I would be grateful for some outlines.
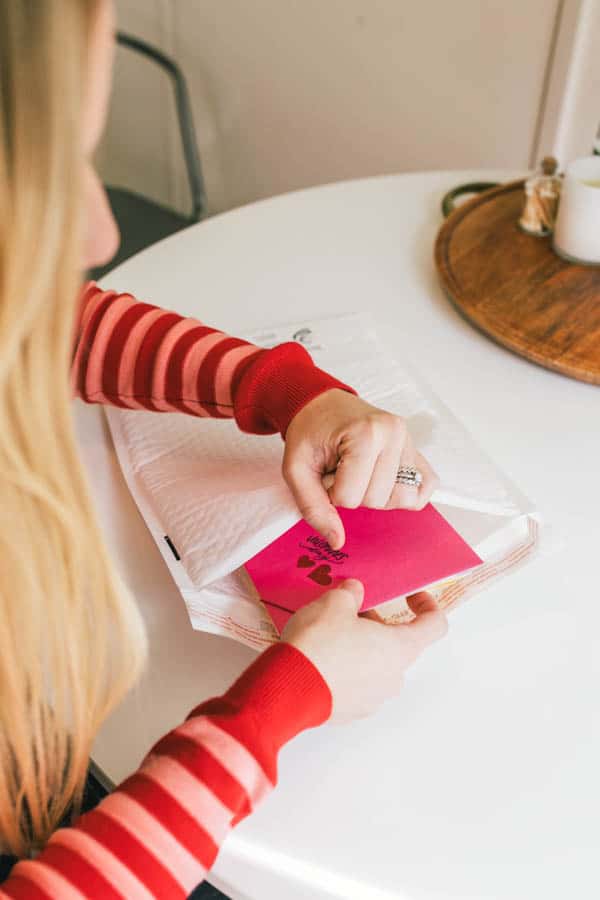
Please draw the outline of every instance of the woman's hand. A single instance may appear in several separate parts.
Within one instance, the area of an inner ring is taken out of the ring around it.
[[[386,625],[358,614],[364,595],[362,583],[349,578],[338,588],[328,592],[293,615],[283,631],[282,639],[301,650],[316,666],[331,690],[333,701],[332,720],[341,721],[364,717],[377,709],[384,701],[400,692],[405,672],[425,648],[445,635],[447,628],[446,617],[429,594],[422,592],[411,597],[408,602],[416,617],[412,622],[402,625]]]
[[[421,509],[429,500],[438,483],[438,478],[423,456],[415,450],[403,419],[372,406],[363,400],[343,390],[333,389],[313,398],[292,420],[287,430],[283,467],[283,475],[295,498],[303,518],[326,538],[333,549],[339,549],[345,541],[344,528],[335,507],[355,508],[360,507]],[[399,466],[416,467],[421,473],[423,481],[419,488],[395,483]],[[329,489],[323,477],[335,471],[335,480]]]

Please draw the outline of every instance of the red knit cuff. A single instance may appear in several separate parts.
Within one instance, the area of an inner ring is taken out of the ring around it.
[[[282,746],[303,730],[320,725],[330,717],[332,709],[332,698],[330,689],[317,668],[301,651],[287,643],[280,642],[271,646],[255,660],[221,698],[210,700],[195,709],[190,716],[205,714],[220,716],[227,710],[247,714],[251,713],[263,744],[276,753]]]
[[[291,420],[310,401],[326,391],[336,388],[356,394],[352,388],[315,366],[308,352],[298,343],[288,342],[259,355],[244,373],[236,393],[234,413],[237,423],[241,430],[252,433],[265,434],[280,432],[284,438]]]

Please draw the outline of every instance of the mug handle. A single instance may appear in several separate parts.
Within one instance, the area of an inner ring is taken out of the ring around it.
[[[455,199],[465,194],[478,194],[490,189],[498,186],[497,182],[474,182],[460,185],[446,193],[442,200],[441,207],[444,218],[446,218],[455,210]]]

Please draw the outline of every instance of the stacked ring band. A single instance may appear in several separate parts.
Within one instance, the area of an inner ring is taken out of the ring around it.
[[[413,487],[419,488],[423,481],[423,476],[419,470],[410,466],[401,466],[398,470],[396,477],[396,483]]]

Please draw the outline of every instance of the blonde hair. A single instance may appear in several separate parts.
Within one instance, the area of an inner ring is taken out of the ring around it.
[[[3,849],[22,856],[45,841],[71,804],[80,798],[93,738],[104,719],[137,677],[145,655],[145,636],[140,614],[112,567],[96,522],[75,439],[68,379],[82,254],[82,175],[81,123],[87,77],[87,51],[97,0],[22,0],[0,4],[0,841]]]

